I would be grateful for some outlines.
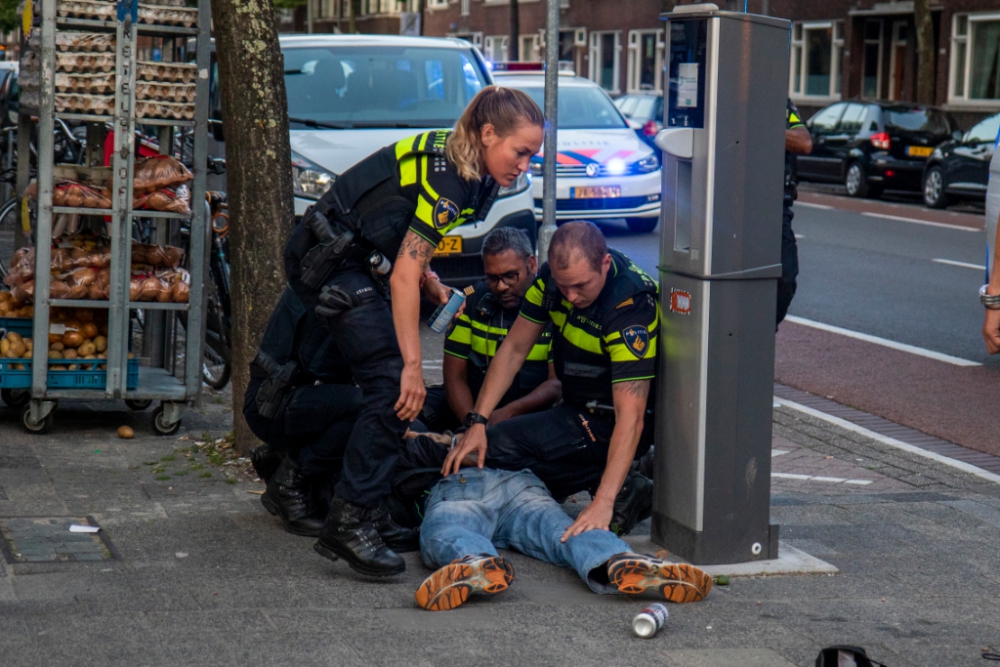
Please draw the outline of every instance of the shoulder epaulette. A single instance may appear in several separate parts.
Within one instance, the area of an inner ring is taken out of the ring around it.
[[[467,297],[472,295],[475,291],[475,286],[473,285],[469,285],[471,286],[467,286],[464,290],[464,293]]]

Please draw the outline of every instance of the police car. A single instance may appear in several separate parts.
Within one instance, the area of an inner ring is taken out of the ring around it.
[[[493,83],[489,67],[472,44],[462,39],[369,35],[312,35],[280,35],[288,106],[296,216],[300,216],[329,189],[338,175],[380,148],[430,129],[452,128],[478,90]],[[457,285],[470,284],[484,275],[480,253],[483,237],[497,226],[511,226],[524,230],[534,242],[537,232],[527,174],[502,190],[485,219],[453,230],[439,245],[432,266],[446,282]],[[215,103],[213,117],[222,117]]]
[[[557,221],[580,219],[624,219],[633,232],[650,232],[656,227],[660,214],[661,183],[660,162],[652,148],[638,136],[602,88],[588,79],[561,71],[558,81]],[[493,71],[496,84],[524,90],[544,109],[544,79],[541,63],[496,63]],[[542,171],[543,157],[541,153],[531,160],[535,219],[542,220]]]

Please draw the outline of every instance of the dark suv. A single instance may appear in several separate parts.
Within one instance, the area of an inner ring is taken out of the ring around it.
[[[834,104],[818,112],[807,122],[813,141],[812,153],[797,158],[799,180],[844,183],[849,195],[859,197],[876,197],[885,189],[921,192],[924,163],[938,144],[961,136],[956,123],[950,114],[936,108],[900,102],[848,101]]]
[[[986,195],[990,164],[1000,132],[1000,114],[995,114],[979,122],[958,139],[942,143],[936,147],[924,168],[923,193],[925,205],[932,208],[945,208],[953,199],[984,200]]]

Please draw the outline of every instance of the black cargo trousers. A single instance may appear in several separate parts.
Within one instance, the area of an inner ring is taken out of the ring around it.
[[[797,248],[797,244],[792,227],[792,222],[794,215],[791,206],[795,200],[786,193],[783,207],[781,253],[782,274],[778,281],[776,325],[781,323],[786,316],[797,289],[797,276],[799,272]]]
[[[253,433],[283,456],[293,456],[305,477],[327,479],[340,474],[346,445],[362,405],[362,392],[357,386],[346,384],[327,384],[302,386],[294,388],[284,409],[271,420],[261,416],[256,403],[257,391],[265,379],[257,378],[250,381],[245,395],[243,414]]]
[[[399,349],[390,307],[373,280],[368,268],[351,259],[344,259],[326,280],[326,284],[349,294],[355,305],[333,316],[318,316],[350,367],[355,381],[363,393],[363,402],[345,448],[342,475],[335,489],[336,495],[352,505],[374,509],[391,490],[391,480],[403,443],[403,436],[409,424],[397,418],[394,406],[399,397],[403,361]],[[315,311],[321,290],[312,289],[301,282],[300,260],[289,255],[286,250],[285,267],[289,284],[307,310]],[[301,224],[294,233],[302,233]]]
[[[607,461],[610,442],[615,423],[614,412],[565,404],[561,404],[547,410],[512,418],[487,428],[487,452],[485,465],[492,468],[515,471],[529,469],[545,483],[554,497],[560,499],[585,490],[595,492],[600,483]],[[643,431],[636,453],[637,459],[648,450],[652,439],[652,429],[647,427]]]

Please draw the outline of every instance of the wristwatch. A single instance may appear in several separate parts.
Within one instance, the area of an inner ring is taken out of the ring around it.
[[[466,428],[470,428],[474,425],[479,424],[486,425],[488,422],[488,418],[474,411],[470,411],[466,416],[464,421],[464,425]]]
[[[987,309],[1000,310],[1000,294],[996,295],[991,295],[987,294],[988,285],[983,285],[979,291],[980,301]]]

